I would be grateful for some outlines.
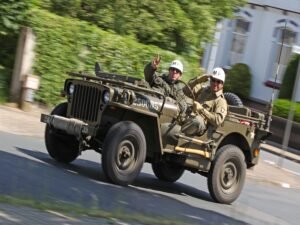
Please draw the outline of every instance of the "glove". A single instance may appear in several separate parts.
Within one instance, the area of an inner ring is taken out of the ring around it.
[[[202,83],[208,81],[209,75],[205,74],[201,76],[198,76],[196,79],[197,83]]]
[[[204,109],[202,105],[203,104],[201,104],[196,101],[194,101],[193,105],[193,109],[195,112],[199,112],[203,110]]]

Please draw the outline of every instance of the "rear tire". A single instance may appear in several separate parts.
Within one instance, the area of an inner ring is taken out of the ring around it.
[[[239,147],[232,145],[225,145],[217,151],[215,159],[212,164],[212,167],[208,175],[207,183],[209,191],[211,196],[216,202],[220,203],[229,204],[236,200],[240,194],[242,190],[245,181],[246,171],[246,167],[245,158],[243,153]]]
[[[54,159],[59,162],[65,163],[69,163],[73,161],[78,157],[79,153],[79,143],[75,136],[70,135],[63,131],[56,129],[52,127],[47,124],[46,126],[45,133],[45,142],[47,150],[50,156]],[[51,113],[51,115],[57,115],[61,116],[66,117],[67,109],[67,103],[61,103],[55,107]]]
[[[174,182],[178,180],[182,176],[184,172],[184,168],[180,166],[167,163],[163,161],[159,161],[161,162],[153,163],[152,164],[152,169],[156,177],[161,180],[169,182]]]
[[[129,121],[123,121],[113,125],[109,130],[103,144],[102,162],[102,166],[104,173],[109,180],[113,183],[120,185],[127,185],[133,182],[138,175],[142,167],[146,157],[146,141],[143,132],[139,126],[133,122]]]

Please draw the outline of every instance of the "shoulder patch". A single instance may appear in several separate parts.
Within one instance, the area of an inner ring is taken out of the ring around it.
[[[163,82],[162,78],[161,77],[157,77],[154,79],[154,83],[157,85],[161,85]]]

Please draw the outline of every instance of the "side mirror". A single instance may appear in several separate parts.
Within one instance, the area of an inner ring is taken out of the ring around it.
[[[99,76],[102,70],[100,65],[99,62],[96,62],[95,65],[95,75],[98,76]]]

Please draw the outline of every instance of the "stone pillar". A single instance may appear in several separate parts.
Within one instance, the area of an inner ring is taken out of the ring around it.
[[[22,82],[23,82],[26,75],[32,73],[32,67],[34,59],[34,51],[33,51],[35,44],[35,37],[33,33],[31,28],[27,27],[23,27],[21,30],[19,38],[18,43],[14,66],[12,79],[10,89],[10,96],[9,100],[12,102],[15,102],[20,104],[22,95]]]

